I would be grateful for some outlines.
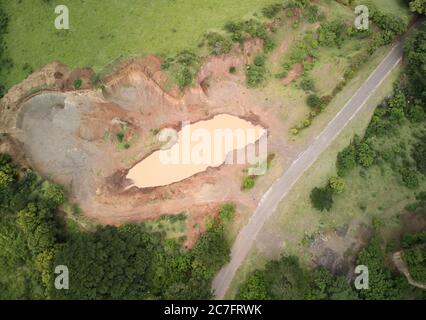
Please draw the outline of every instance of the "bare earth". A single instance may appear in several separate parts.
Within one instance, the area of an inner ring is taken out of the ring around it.
[[[288,107],[280,97],[266,96],[259,90],[248,89],[245,84],[244,67],[262,49],[262,41],[255,39],[244,44],[243,48],[235,47],[232,53],[226,56],[212,57],[205,61],[197,76],[197,83],[182,94],[174,87],[168,92],[163,90],[167,79],[161,71],[161,60],[153,56],[128,61],[123,63],[105,79],[103,89],[90,88],[90,72],[86,69],[74,71],[59,63],[52,63],[32,75],[22,83],[12,88],[1,101],[0,128],[23,146],[29,165],[42,174],[67,187],[71,200],[79,203],[84,214],[98,223],[109,224],[119,224],[156,218],[165,214],[188,213],[187,226],[188,234],[186,245],[191,247],[204,227],[195,229],[195,225],[204,226],[207,218],[218,213],[219,205],[228,202],[237,203],[238,215],[247,216],[253,212],[263,193],[281,173],[299,151],[300,146],[288,143],[289,124],[282,121],[280,115],[283,109]],[[247,120],[268,130],[268,152],[275,154],[274,163],[268,174],[259,178],[256,188],[248,192],[241,191],[241,182],[246,173],[248,165],[225,165],[207,170],[182,181],[162,187],[139,189],[135,187],[127,188],[132,182],[124,177],[130,168],[160,147],[155,131],[168,127],[179,129],[182,121],[194,122],[210,119],[219,114],[230,114]],[[123,128],[130,147],[126,149],[120,146],[116,136]],[[71,86],[76,77],[83,78],[83,88],[75,92]],[[237,74],[228,73],[231,66],[237,67]],[[30,93],[35,89],[45,89],[34,95]]]

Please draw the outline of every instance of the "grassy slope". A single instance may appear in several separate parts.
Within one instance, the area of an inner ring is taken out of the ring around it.
[[[101,2],[77,0],[51,1],[50,5],[41,0],[23,0],[19,1],[7,1],[6,8],[11,17],[9,33],[6,37],[9,56],[13,59],[15,66],[9,75],[1,75],[7,88],[22,80],[27,74],[21,68],[27,62],[34,70],[54,60],[59,60],[73,67],[84,67],[88,66],[100,69],[113,60],[122,56],[141,55],[149,53],[169,55],[184,49],[196,49],[202,35],[208,29],[222,27],[227,21],[240,19],[253,13],[276,0],[159,0],[105,0]],[[68,5],[70,12],[70,30],[55,30],[54,25],[54,7],[59,4]]]

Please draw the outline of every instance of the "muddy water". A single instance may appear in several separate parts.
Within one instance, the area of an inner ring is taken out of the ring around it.
[[[250,122],[235,116],[224,114],[220,114],[209,120],[201,121],[191,124],[183,124],[182,129],[173,135],[169,130],[168,139],[162,149],[153,153],[130,169],[126,177],[132,181],[134,185],[140,188],[163,186],[180,181],[204,171],[209,167],[217,167],[225,163],[248,163],[248,157],[242,156],[234,156],[233,150],[243,150],[247,146],[252,145],[265,134],[266,130],[260,126],[254,125]],[[247,154],[246,152],[238,152],[238,155]]]

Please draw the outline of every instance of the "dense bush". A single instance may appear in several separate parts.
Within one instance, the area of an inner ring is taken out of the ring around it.
[[[426,283],[426,241],[422,243],[422,244],[403,251],[403,258],[406,263],[410,273],[414,280],[424,284]]]
[[[313,91],[315,86],[314,85],[314,81],[310,78],[305,77],[301,80],[301,84],[300,85],[302,89],[306,92],[311,91]]]
[[[357,163],[356,160],[356,150],[353,144],[351,142],[351,144],[340,152],[338,153],[336,165],[337,169],[338,175],[343,177],[344,176],[348,174],[351,170],[355,168]]]
[[[265,65],[265,59],[264,55],[259,55],[255,57],[253,64],[250,64],[246,66],[246,80],[249,87],[254,87],[258,86],[263,83],[266,77],[266,73],[267,71]]]
[[[426,175],[426,134],[419,139],[419,142],[414,145],[412,152],[412,157],[415,161],[416,162],[417,170],[423,174],[424,175]]]
[[[315,94],[311,94],[307,96],[306,101],[307,105],[311,108],[313,109],[319,107],[321,102],[320,98]]]
[[[275,3],[277,4],[273,4],[269,5],[262,9],[262,14],[266,17],[270,19],[274,18],[283,8],[283,7],[282,3]]]
[[[356,293],[351,287],[347,279],[343,277],[335,277],[328,271],[322,268],[310,270],[301,266],[296,256],[285,256],[280,259],[275,261],[271,261],[267,263],[264,270],[257,270],[252,273],[239,289],[237,298],[247,300],[259,299],[260,300],[268,299],[283,300],[320,299],[357,299]]]
[[[255,179],[251,176],[245,176],[242,183],[242,189],[245,190],[249,190],[253,188],[255,184]]]
[[[220,55],[229,53],[232,47],[232,42],[230,39],[223,35],[219,33],[215,32],[209,32],[206,36],[208,47],[211,53],[215,55]]]
[[[182,67],[178,72],[176,75],[176,78],[179,88],[182,90],[186,87],[192,83],[193,79],[193,75],[191,71],[188,67]]]
[[[334,202],[333,199],[333,191],[329,186],[325,186],[327,187],[321,188],[316,187],[312,190],[310,195],[310,199],[313,207],[321,211],[325,210],[330,211],[332,207]]]

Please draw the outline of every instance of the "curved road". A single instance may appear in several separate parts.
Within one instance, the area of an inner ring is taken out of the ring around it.
[[[281,177],[277,179],[264,195],[259,203],[257,208],[251,217],[248,223],[240,232],[231,250],[231,262],[221,269],[214,279],[212,284],[216,299],[223,299],[234,276],[237,270],[246,257],[254,241],[265,222],[272,214],[276,209],[278,205],[299,178],[316,160],[319,156],[338,135],[350,121],[362,108],[368,99],[375,91],[385,79],[387,76],[402,59],[403,47],[402,43],[398,42],[391,50],[369,77],[321,133],[315,139],[304,152],[302,152]]]

